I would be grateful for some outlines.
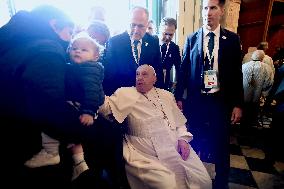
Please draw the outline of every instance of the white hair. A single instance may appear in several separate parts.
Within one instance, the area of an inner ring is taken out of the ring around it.
[[[154,76],[156,76],[156,73],[154,67],[148,64],[142,64],[144,65],[140,65],[137,69],[139,69],[141,67],[145,67],[146,66],[150,68],[153,72]]]
[[[71,39],[69,47],[70,48],[75,41],[81,39],[85,39],[91,42],[94,46],[97,52],[98,51],[100,55],[103,51],[104,47],[100,45],[97,41],[90,36],[86,31],[83,31],[77,34]]]
[[[263,50],[257,50],[255,51],[254,51],[251,57],[252,60],[255,61],[262,61],[264,58],[265,54]]]

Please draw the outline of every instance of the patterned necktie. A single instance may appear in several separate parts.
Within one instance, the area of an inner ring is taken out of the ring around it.
[[[214,61],[214,57],[212,56],[214,47],[214,38],[215,34],[213,32],[209,32],[208,34],[209,38],[208,45],[208,52],[209,52],[208,54],[206,53],[204,68],[204,71],[212,70]],[[210,88],[205,88],[205,86],[203,83],[203,91],[207,93],[207,92],[211,90]]]
[[[209,38],[208,47],[210,56],[212,56],[212,54],[214,47],[214,36],[216,35],[212,32],[209,32],[208,36],[209,34]]]
[[[139,64],[138,48],[138,45],[140,41],[139,40],[135,40],[133,41],[134,49],[135,59],[137,64]]]
[[[215,34],[213,32],[209,32],[208,34],[209,38],[208,45],[208,49],[210,57],[209,58],[207,54],[207,58],[205,62],[205,70],[208,70],[213,68],[214,57],[212,57],[212,55],[214,47],[214,38]],[[212,58],[211,59],[211,60],[208,59]]]

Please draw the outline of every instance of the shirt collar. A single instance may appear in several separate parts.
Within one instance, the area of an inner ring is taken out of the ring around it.
[[[131,41],[131,45],[133,45],[134,40],[132,39],[131,38],[129,33],[128,33]],[[142,43],[142,39],[138,40],[140,43],[141,45]]]
[[[166,45],[167,46],[168,44],[169,46],[172,41],[171,41],[167,43],[163,42],[162,41],[161,46],[164,45]]]
[[[133,44],[134,40],[132,38],[131,40],[131,44]],[[142,43],[142,39],[138,40],[140,43],[141,45]],[[139,43],[138,44],[139,46]]]
[[[154,96],[155,92],[155,87],[151,88],[153,89],[149,89],[151,90],[145,93],[145,95],[149,96],[147,95],[151,96]]]
[[[204,36],[207,36],[209,32],[213,32],[215,35],[216,36],[220,36],[220,23],[214,31],[212,31],[208,30],[205,25],[204,27],[203,25],[203,28]]]

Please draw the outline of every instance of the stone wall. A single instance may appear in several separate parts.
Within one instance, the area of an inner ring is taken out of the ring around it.
[[[238,23],[240,8],[241,0],[227,0],[225,6],[225,12],[221,22],[221,25],[225,28],[236,33],[237,33]]]

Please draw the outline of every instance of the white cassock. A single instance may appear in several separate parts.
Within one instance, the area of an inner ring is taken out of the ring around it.
[[[111,97],[106,97],[105,102],[100,108],[100,113],[106,116],[112,114],[115,119],[121,124],[126,118],[128,125],[128,132],[125,137],[123,145],[123,155],[126,161],[126,172],[129,183],[132,189],[208,189],[212,188],[211,180],[203,164],[193,149],[190,149],[190,156],[185,162],[177,150],[177,145],[178,139],[189,141],[192,139],[192,134],[188,132],[185,126],[186,119],[177,106],[173,96],[170,92],[160,89],[154,88],[144,95],[138,92],[135,87],[126,87],[118,89]],[[167,120],[164,114],[166,114]]]

